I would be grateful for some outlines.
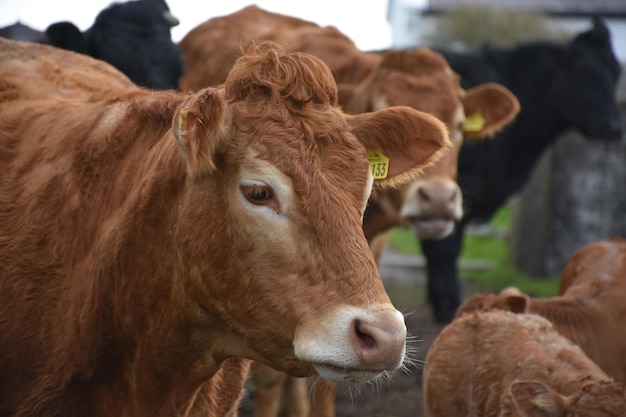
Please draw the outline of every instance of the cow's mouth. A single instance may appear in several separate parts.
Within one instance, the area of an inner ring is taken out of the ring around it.
[[[453,217],[431,217],[411,216],[406,219],[411,229],[420,239],[441,239],[451,234],[454,228],[456,221]]]
[[[335,382],[344,382],[363,383],[375,379],[384,374],[384,372],[376,371],[366,371],[359,369],[339,367],[334,365],[319,363],[317,363],[312,365],[319,375],[324,379]]]

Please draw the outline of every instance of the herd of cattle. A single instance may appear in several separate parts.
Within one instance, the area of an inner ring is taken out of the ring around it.
[[[230,15],[208,20],[188,33],[178,45],[171,41],[170,28],[177,23],[163,0],[136,0],[107,7],[84,34],[70,22],[56,22],[41,33],[20,23],[0,30],[0,382],[0,416],[235,416],[247,378],[254,378],[260,387],[255,416],[277,417],[283,384],[289,377],[300,389],[287,408],[318,417],[334,417],[335,382],[365,382],[411,364],[404,354],[407,334],[404,319],[388,299],[377,268],[391,229],[399,225],[411,228],[420,239],[428,264],[428,299],[435,321],[448,324],[428,352],[424,373],[424,416],[614,417],[626,415],[626,304],[626,241],[619,238],[588,244],[573,256],[563,272],[559,296],[538,300],[509,287],[498,294],[475,294],[462,305],[456,266],[464,229],[470,221],[489,219],[526,181],[541,153],[565,130],[575,128],[594,140],[619,140],[624,130],[614,95],[621,68],[612,51],[610,34],[602,19],[567,43],[532,43],[509,50],[484,49],[470,54],[422,48],[364,52],[338,30],[250,6]],[[318,376],[308,402],[305,376]]]

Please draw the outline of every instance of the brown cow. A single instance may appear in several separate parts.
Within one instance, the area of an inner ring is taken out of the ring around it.
[[[462,201],[460,189],[456,183],[457,159],[463,139],[461,128],[466,119],[465,113],[481,119],[466,132],[469,138],[481,138],[493,134],[513,119],[519,110],[517,99],[505,88],[495,84],[485,84],[466,91],[461,88],[459,78],[440,54],[425,48],[403,51],[395,50],[382,54],[360,52],[350,39],[333,27],[320,27],[315,23],[263,10],[255,6],[250,6],[230,15],[208,20],[189,32],[180,43],[186,62],[187,71],[180,83],[183,90],[197,90],[203,87],[220,84],[241,50],[241,45],[260,39],[279,41],[291,50],[304,51],[318,56],[329,65],[339,86],[340,103],[347,113],[358,114],[395,105],[406,105],[434,115],[445,123],[455,148],[425,170],[422,177],[410,184],[393,189],[375,190],[364,215],[363,230],[378,263],[387,243],[388,231],[399,225],[409,226],[422,238],[442,238],[452,232],[454,225],[462,216]],[[278,408],[280,376],[270,369],[259,367],[255,374],[257,390],[257,416],[275,416]],[[323,383],[315,386],[312,415],[330,417],[334,415],[334,386]],[[308,407],[300,402],[288,406],[298,410],[297,415]],[[301,382],[290,381],[297,392],[305,392]],[[258,393],[265,389],[271,393]]]
[[[497,294],[484,293],[472,295],[459,309],[456,317],[475,311],[486,311],[494,309],[501,309],[519,313],[531,313],[540,315],[551,321],[560,333],[580,346],[590,358],[596,362],[606,373],[618,381],[626,383],[626,241],[618,238],[588,244],[577,251],[568,262],[561,277],[561,289],[562,293],[558,296],[546,298],[532,298],[515,288],[508,288]]]
[[[329,65],[339,87],[340,103],[346,112],[354,114],[383,109],[392,105],[405,105],[435,115],[447,125],[455,150],[446,154],[439,162],[429,167],[422,178],[410,187],[376,196],[371,202],[364,220],[364,230],[369,242],[378,234],[402,224],[411,226],[422,239],[440,239],[449,234],[462,215],[462,195],[456,183],[457,159],[463,136],[460,129],[466,119],[465,113],[472,116],[472,125],[467,124],[469,138],[482,138],[494,134],[513,119],[519,110],[517,99],[504,87],[494,84],[481,85],[465,92],[461,87],[459,78],[440,54],[430,49],[393,50],[383,54],[361,52],[349,38],[333,27],[321,27],[314,23],[249,6],[236,13],[208,20],[190,31],[180,43],[186,62],[186,73],[181,80],[181,89],[195,91],[201,88],[222,83],[232,64],[239,55],[242,46],[259,39],[267,39],[281,42],[290,50],[307,52],[316,55]]]
[[[387,178],[376,181],[382,186],[408,182],[448,144],[444,125],[435,118],[404,106],[350,117],[339,108],[337,87],[326,64],[304,52],[287,54],[270,44],[259,44],[236,63],[222,88],[206,88],[193,95],[138,89],[103,63],[46,46],[0,40],[0,345],[0,414],[15,416],[222,416],[235,414],[250,358],[297,376],[316,375],[336,381],[365,381],[401,366],[404,359],[406,330],[402,315],[390,304],[360,224],[373,181],[365,149],[375,149],[390,157]],[[78,67],[63,69],[62,62],[71,62]],[[38,96],[32,85],[42,84]],[[108,80],[99,86],[99,75]]]
[[[624,384],[616,382],[608,376],[576,345],[558,333],[549,321],[540,316],[531,314],[515,314],[503,311],[494,311],[468,314],[453,321],[439,334],[428,351],[424,371],[423,387],[424,391],[424,417],[462,417],[469,416],[494,417],[622,417],[626,409],[626,393]]]

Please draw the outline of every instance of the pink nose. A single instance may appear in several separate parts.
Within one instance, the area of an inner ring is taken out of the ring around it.
[[[460,193],[455,183],[451,181],[442,182],[426,181],[416,189],[416,199],[421,212],[422,216],[428,215],[442,217],[456,217],[460,203]]]
[[[355,318],[352,324],[352,330],[351,341],[354,350],[361,364],[366,366],[368,370],[384,371],[397,368],[401,363],[405,346],[406,338],[406,327],[403,320],[399,320],[395,315],[387,312],[374,317],[362,318]]]

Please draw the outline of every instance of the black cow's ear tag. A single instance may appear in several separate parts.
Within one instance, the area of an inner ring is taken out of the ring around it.
[[[389,169],[389,165],[390,161],[388,157],[383,154],[383,152],[377,149],[372,149],[367,151],[367,158],[370,165],[370,168],[374,179],[383,179],[387,178]]]

